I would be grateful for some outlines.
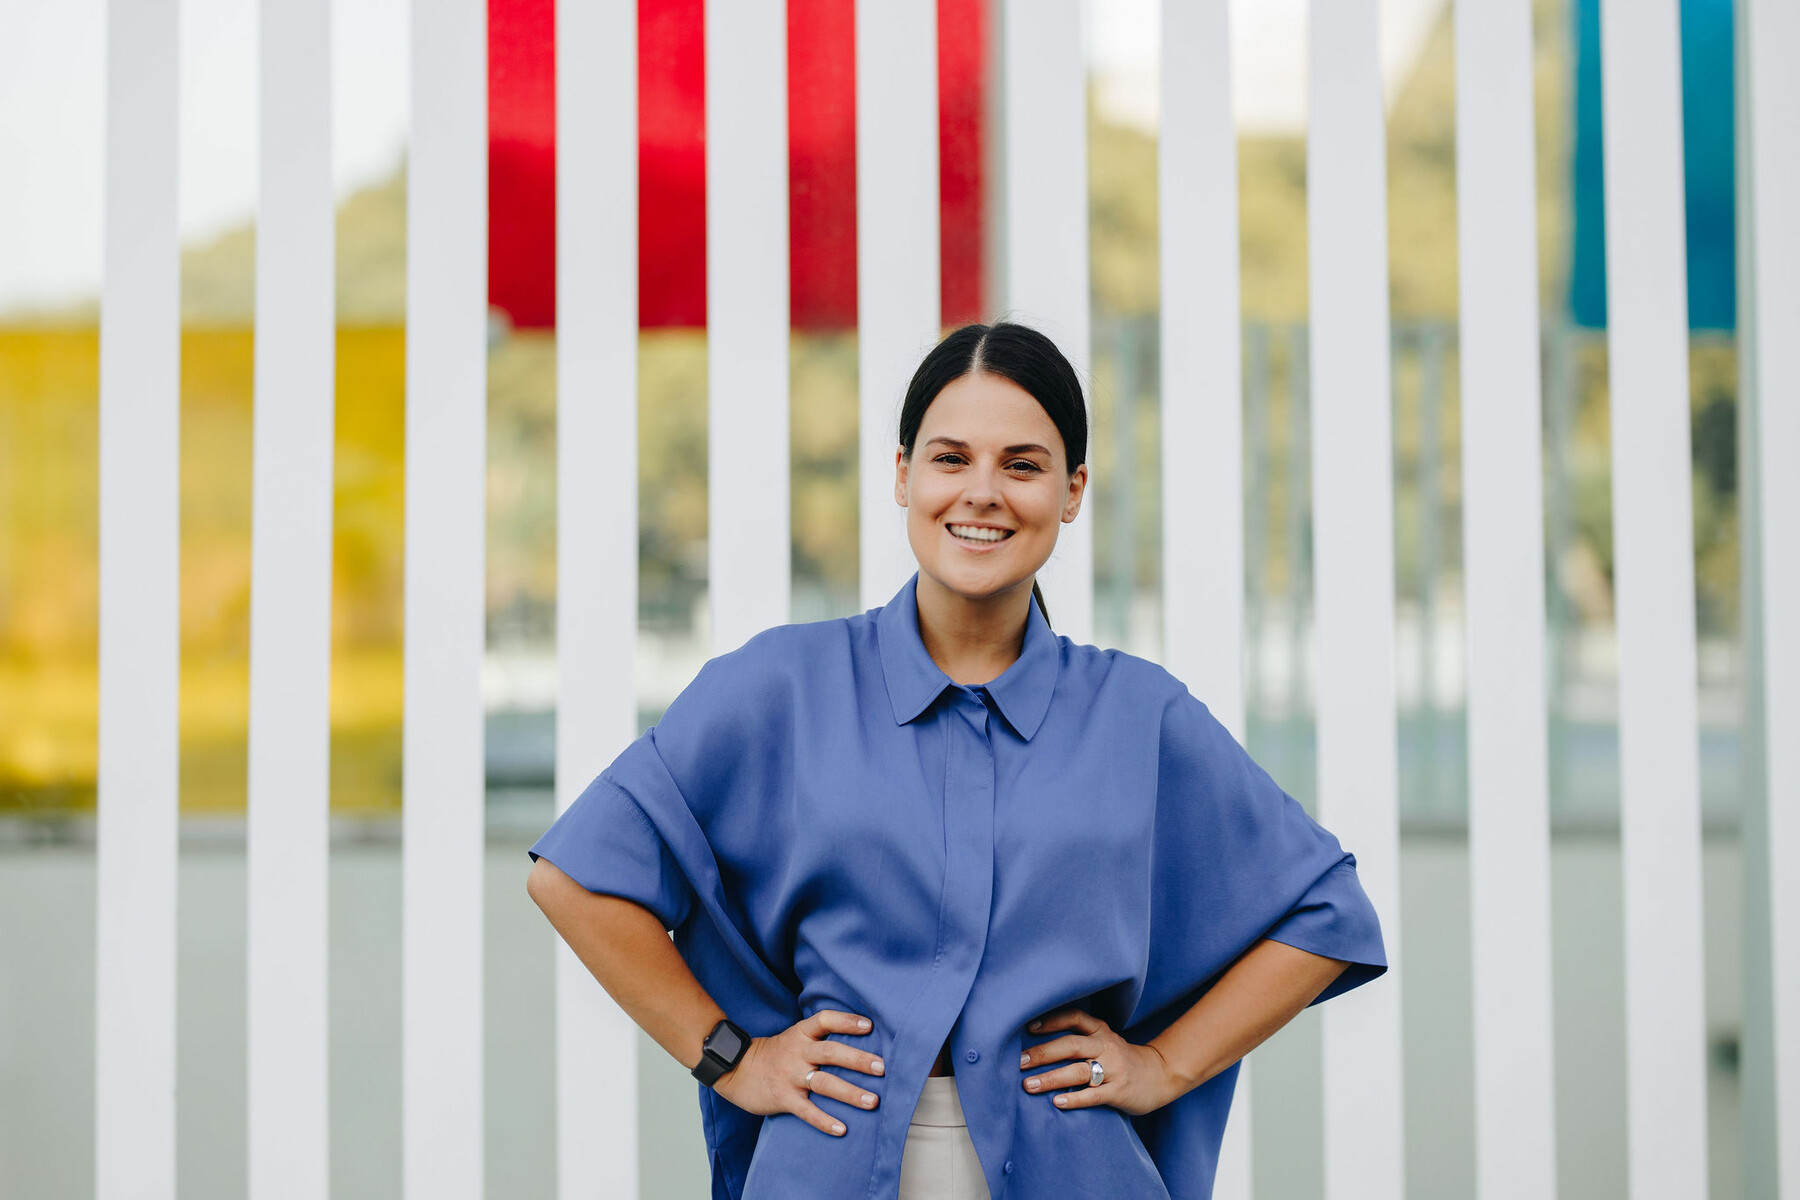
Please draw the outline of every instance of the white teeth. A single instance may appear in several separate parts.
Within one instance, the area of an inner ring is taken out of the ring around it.
[[[1012,531],[961,525],[948,525],[948,529],[955,536],[967,540],[991,542],[1003,540],[1010,535]]]

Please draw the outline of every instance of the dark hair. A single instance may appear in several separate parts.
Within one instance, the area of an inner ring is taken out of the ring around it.
[[[1087,412],[1079,379],[1069,361],[1046,335],[1027,326],[1002,320],[992,325],[972,324],[959,328],[942,339],[925,357],[909,382],[900,417],[899,439],[904,457],[910,461],[925,412],[945,386],[966,375],[984,373],[1002,377],[1019,386],[1042,405],[1064,442],[1067,473],[1085,463],[1088,434]],[[1047,623],[1050,618],[1040,588],[1034,578],[1032,594]]]

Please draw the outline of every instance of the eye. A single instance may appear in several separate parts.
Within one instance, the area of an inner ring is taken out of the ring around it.
[[[1040,472],[1044,469],[1030,460],[1021,459],[1012,461],[1007,465],[1011,469],[1023,469],[1029,472]],[[931,461],[953,465],[959,465],[964,461],[963,456],[955,452],[947,452],[936,456]]]

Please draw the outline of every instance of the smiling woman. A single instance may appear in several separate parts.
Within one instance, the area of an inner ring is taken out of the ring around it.
[[[741,1200],[1019,1195],[1208,1200],[1240,1058],[1308,1005],[1372,980],[1386,969],[1379,924],[1345,849],[1264,773],[1181,682],[1151,661],[1054,634],[1034,579],[1079,511],[1088,476],[1083,396],[1071,365],[1043,334],[1003,323],[958,329],[924,358],[902,405],[895,491],[920,568],[884,606],[846,618],[776,625],[710,661],[654,727],[620,754],[533,845],[529,894],[621,1008],[698,1079],[716,1195]]]

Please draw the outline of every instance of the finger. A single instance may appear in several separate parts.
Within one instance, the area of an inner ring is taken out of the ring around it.
[[[1046,1032],[1064,1029],[1072,1029],[1085,1034],[1092,1034],[1108,1028],[1105,1022],[1081,1009],[1073,1006],[1066,1006],[1029,1024],[1027,1029],[1032,1032]]]
[[[875,1093],[822,1069],[815,1069],[810,1075],[810,1091],[815,1094],[824,1095],[862,1109],[872,1110],[879,1104],[879,1097]]]
[[[802,1100],[794,1110],[795,1114],[812,1126],[831,1136],[843,1136],[845,1129],[843,1123],[834,1119],[808,1100]],[[814,1075],[814,1081],[818,1081],[818,1076]]]
[[[885,1074],[885,1065],[882,1059],[873,1054],[842,1043],[825,1041],[812,1046],[812,1060],[818,1064],[842,1067],[866,1074],[880,1076]]]
[[[1084,1061],[1077,1064],[1064,1066],[1027,1077],[1024,1082],[1027,1091],[1040,1093],[1053,1091],[1059,1088],[1089,1088],[1091,1077],[1091,1067]]]
[[[1058,1092],[1051,1098],[1058,1109],[1066,1110],[1102,1106],[1109,1103],[1109,1093],[1105,1085],[1101,1087],[1085,1087],[1070,1091]]]
[[[1100,1047],[1087,1035],[1072,1035],[1063,1037],[1023,1050],[1021,1058],[1021,1070],[1049,1063],[1063,1061],[1073,1058],[1098,1058]]]
[[[811,1038],[822,1039],[829,1033],[840,1033],[854,1035],[866,1034],[872,1030],[872,1023],[868,1017],[836,1010],[820,1010],[802,1023],[802,1030]]]
[[[1035,1032],[1044,1032],[1071,1027],[1072,1018],[1079,1010],[1073,1004],[1060,1006],[1045,1013],[1028,1024],[1028,1030]]]

